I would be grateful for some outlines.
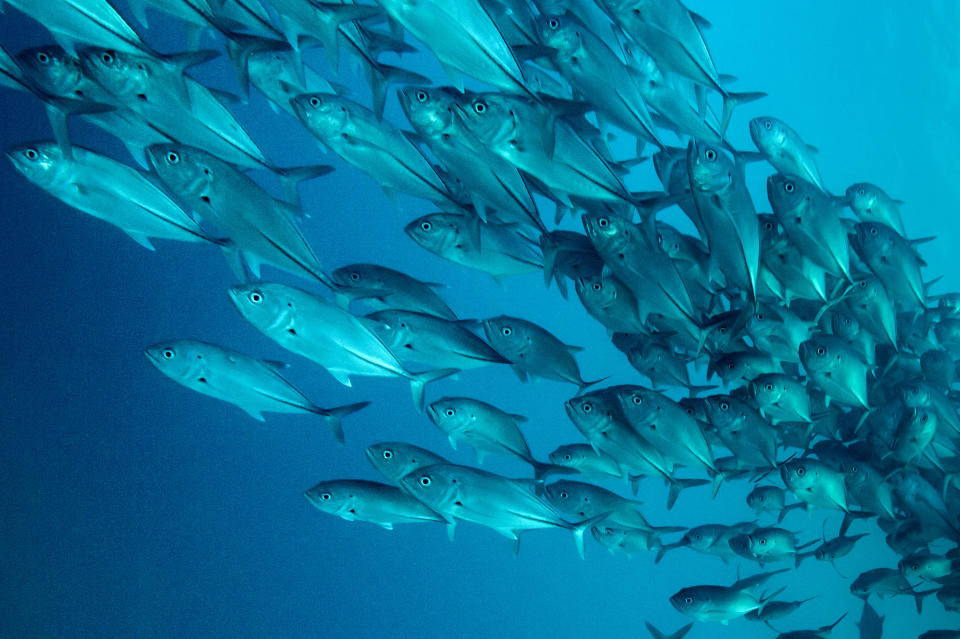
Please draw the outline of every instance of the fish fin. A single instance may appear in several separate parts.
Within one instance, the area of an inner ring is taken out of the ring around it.
[[[455,540],[456,528],[456,519],[450,519],[446,524],[447,536],[451,543]]]
[[[448,437],[448,441],[452,449],[455,451],[457,450],[457,441],[452,435]]]
[[[757,100],[766,96],[766,92],[742,92],[738,93],[728,92],[724,94],[721,120],[719,130],[722,137],[724,136],[729,125],[733,110],[740,104]]]
[[[67,158],[72,158],[72,148],[67,121],[67,113],[56,105],[52,103],[47,103],[46,108],[47,116],[54,134],[54,137]]]
[[[413,397],[413,401],[419,412],[424,412],[424,393],[425,385],[429,383],[458,373],[460,369],[450,368],[432,370],[419,373],[411,374],[410,379],[411,390]]]
[[[256,409],[238,405],[243,411],[256,420],[260,422],[265,422],[265,419],[260,411]]]
[[[371,402],[366,401],[358,403],[340,406],[329,409],[325,409],[313,406],[312,411],[323,418],[333,433],[338,442],[342,445],[344,442],[344,432],[342,426],[341,419],[368,406]]]
[[[565,343],[565,347],[570,353],[575,354],[583,351],[584,347],[577,346],[571,345],[566,345]]]
[[[386,97],[386,89],[389,84],[406,84],[417,85],[432,84],[431,80],[423,75],[394,66],[378,63],[373,67],[368,67],[368,82],[371,87],[373,110],[378,118],[382,118]]]
[[[259,257],[252,253],[244,252],[243,255],[243,260],[250,272],[254,277],[256,279],[260,279],[260,272],[261,262]]]
[[[649,622],[644,622],[653,639],[682,639],[689,631],[693,627],[693,622],[669,635],[664,634]]]
[[[379,522],[379,525],[386,530],[391,531],[394,529],[393,523],[389,522]]]
[[[532,466],[534,471],[534,476],[538,485],[534,487],[536,492],[542,492],[542,488],[541,484],[546,476],[554,474],[580,474],[577,469],[565,466],[542,462],[530,458],[528,461]]]
[[[128,0],[128,6],[136,21],[145,29],[149,29],[149,26],[147,16],[147,6],[145,0]],[[0,5],[2,5],[2,0],[0,0]]]
[[[681,490],[687,488],[711,483],[707,480],[703,479],[680,479],[668,478],[670,486],[667,503],[667,509],[670,510],[673,506],[679,496]]]
[[[129,231],[125,231],[127,235],[137,243],[147,249],[151,251],[156,251],[155,247],[153,246],[149,237],[143,234]]]
[[[277,360],[260,360],[261,363],[265,365],[269,368],[275,371],[279,371],[285,369],[290,365],[285,362]]]
[[[328,369],[328,371],[337,381],[343,385],[348,387],[352,387],[352,382],[348,372],[340,370],[332,370]]]
[[[583,538],[586,531],[608,518],[613,513],[609,511],[582,521],[572,525],[571,530],[574,536],[574,541],[579,555],[581,559],[585,559],[584,542]]]
[[[525,383],[528,382],[528,377],[527,373],[516,365],[511,365],[512,370],[513,370],[521,382]]]

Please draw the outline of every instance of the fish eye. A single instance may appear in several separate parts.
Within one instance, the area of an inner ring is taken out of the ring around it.
[[[487,105],[481,101],[475,102],[473,107],[475,112],[478,114],[484,114],[487,109]]]
[[[635,405],[639,405],[642,404],[643,400],[641,396],[637,394],[636,394],[632,396],[632,401]]]
[[[428,97],[427,92],[422,90],[418,90],[415,95],[417,101],[422,103],[427,101]]]
[[[570,496],[569,495],[566,491],[562,491],[559,493],[559,497],[562,499],[566,499]]]
[[[713,149],[707,149],[704,154],[705,158],[709,161],[713,161],[717,159],[717,152]]]
[[[761,538],[759,541],[760,545],[764,545],[766,544],[766,540],[765,538]]]
[[[608,227],[609,221],[606,217],[602,217],[598,219],[598,225],[602,228]]]
[[[257,291],[253,291],[248,295],[248,299],[255,304],[259,304],[263,302],[263,297],[261,293]]]
[[[321,101],[319,97],[315,96],[310,96],[309,101],[310,106],[316,109],[317,108],[321,105]]]
[[[37,61],[44,66],[50,62],[50,56],[45,52],[41,51],[36,54]]]
[[[451,417],[455,415],[456,413],[455,409],[451,408],[447,408],[444,412],[445,416]]]
[[[769,383],[765,385],[764,388],[766,391],[771,392],[773,389],[774,388],[772,384]]]
[[[878,235],[879,232],[876,226],[870,228],[870,234],[874,236]]]
[[[427,487],[431,485],[431,478],[428,476],[424,476],[420,478],[419,482],[422,486]]]
[[[692,604],[693,604],[694,600],[692,597],[688,596],[684,598],[684,602],[689,605]]]
[[[559,26],[559,20],[556,18],[550,18],[548,23],[550,28],[553,29],[557,29]]]
[[[861,188],[857,190],[857,194],[862,197],[865,196],[866,192],[867,191],[863,188]]]
[[[588,413],[592,412],[593,408],[592,404],[589,402],[584,402],[582,405],[581,409],[583,413]]]
[[[25,150],[24,154],[27,159],[33,161],[37,160],[39,157],[39,153],[36,149],[31,147]]]
[[[762,313],[758,313],[757,315],[756,313],[756,319],[760,321],[761,321],[764,319],[764,315]]]
[[[798,466],[796,470],[796,472],[797,476],[801,477],[805,475],[806,474],[806,470],[805,466]]]
[[[825,349],[823,346],[819,346],[816,351],[817,355],[822,356],[825,354]]]
[[[764,224],[766,230],[772,230],[774,227],[772,222],[769,221]]]
[[[320,499],[323,501],[328,501],[332,498],[332,494],[328,492],[325,492],[320,494]]]
[[[382,453],[383,458],[388,460],[392,458],[393,456],[393,452],[389,449],[385,449]]]
[[[599,282],[595,282],[592,287],[594,291],[600,291],[602,288],[601,284]]]
[[[163,357],[166,359],[172,359],[175,357],[175,353],[173,350],[169,349],[165,349],[162,353]]]
[[[769,120],[765,120],[763,124],[763,125],[765,129],[770,130],[772,127],[772,122]]]
[[[928,419],[928,415],[926,413],[922,415],[921,419],[921,423],[926,423]]]
[[[421,230],[428,232],[432,229],[432,225],[431,222],[427,221],[423,221],[420,225]]]
[[[784,183],[784,191],[788,193],[792,193],[795,189],[795,185],[791,182],[790,183],[789,181]]]
[[[724,401],[719,404],[720,411],[727,411],[729,408],[729,403],[725,401]]]
[[[565,454],[563,457],[564,461],[571,461],[572,458],[570,454]]]
[[[350,275],[351,280],[355,281],[359,281],[361,278],[360,274],[357,272],[352,272]]]
[[[919,565],[915,563],[914,563],[911,567],[913,571],[919,571]]]
[[[174,151],[169,151],[166,155],[166,159],[169,165],[177,165],[180,161],[180,154]]]
[[[113,54],[109,51],[103,51],[100,56],[103,63],[108,65],[113,64],[115,58]]]
[[[501,334],[504,336],[510,336],[512,333],[512,329],[506,326],[501,328]]]

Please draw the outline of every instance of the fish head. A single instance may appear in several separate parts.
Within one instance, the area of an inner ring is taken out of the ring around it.
[[[349,288],[378,289],[384,288],[384,283],[382,279],[378,274],[375,266],[367,264],[352,264],[338,268],[331,273],[331,277],[336,284],[342,287]]]
[[[421,86],[407,86],[397,90],[398,98],[402,109],[407,118],[417,131],[429,137],[437,136],[450,131],[457,117],[456,113],[457,105],[456,97],[448,90],[442,88]]]
[[[147,160],[153,170],[164,184],[177,196],[188,199],[206,198],[216,178],[218,167],[217,161],[207,152],[197,148],[173,143],[151,145],[146,150]]]
[[[457,246],[460,235],[460,226],[456,216],[438,213],[424,216],[407,224],[404,229],[405,233],[418,244],[429,251],[439,255],[443,255]]]
[[[351,503],[353,500],[351,492],[339,482],[332,481],[328,482],[322,482],[305,491],[304,495],[308,502],[321,511],[330,514],[336,514],[347,511],[352,507]]]
[[[845,192],[846,199],[853,211],[859,215],[872,213],[880,203],[881,197],[883,193],[877,186],[867,183],[856,183],[847,188]]]
[[[885,224],[877,222],[862,222],[855,225],[854,234],[851,238],[853,245],[861,255],[868,255],[872,257],[882,255],[889,255],[893,250],[897,232]]]
[[[688,242],[686,236],[674,227],[658,220],[656,224],[658,246],[672,259],[690,258],[689,252],[684,250]]]
[[[740,413],[732,397],[728,395],[713,395],[706,398],[703,404],[708,421],[718,429],[723,430],[735,427],[740,420]]]
[[[580,517],[587,517],[596,508],[590,507],[590,486],[580,482],[561,480],[544,486],[544,495],[546,500],[561,512],[568,514],[576,514]]]
[[[586,459],[586,453],[581,445],[562,445],[549,454],[549,458],[552,464],[573,468],[578,468],[582,467]]]
[[[753,379],[750,383],[749,388],[759,407],[764,407],[774,405],[784,396],[785,388],[779,379],[777,374],[766,374]]]
[[[598,251],[604,254],[624,253],[631,243],[633,230],[629,221],[623,218],[605,213],[589,213],[582,216],[582,221],[586,234]]]
[[[492,145],[504,142],[510,143],[512,147],[519,148],[523,144],[514,136],[525,123],[522,119],[524,115],[517,98],[495,93],[464,93],[456,99],[456,111],[459,119],[472,134],[485,143]]]
[[[768,213],[758,214],[758,223],[760,234],[760,241],[761,247],[766,247],[774,245],[781,237],[781,231],[780,226],[775,216]]]
[[[463,481],[459,477],[454,464],[437,464],[415,469],[401,478],[400,483],[403,488],[421,502],[437,511],[441,512],[454,501]]]
[[[948,293],[941,296],[938,302],[937,308],[941,315],[953,317],[960,317],[960,293]]]
[[[350,120],[348,103],[343,99],[332,94],[319,92],[298,95],[291,99],[291,104],[300,121],[317,137],[322,140],[329,140],[341,134]]]
[[[470,409],[469,402],[459,398],[452,398],[444,397],[430,404],[426,409],[429,418],[439,429],[448,434],[468,427],[478,419],[475,412]]]
[[[599,273],[582,274],[574,281],[577,294],[588,308],[607,309],[611,307],[616,303],[619,293],[618,281],[613,275]]]
[[[52,185],[66,168],[68,163],[61,148],[55,141],[41,141],[23,144],[8,148],[6,154],[16,169],[30,181],[42,187]]]
[[[603,397],[595,394],[588,394],[572,398],[565,403],[565,409],[570,419],[574,424],[588,439],[601,433],[610,420],[609,409]]]
[[[852,314],[841,312],[832,314],[831,323],[833,334],[839,337],[852,341],[856,340],[860,336],[861,327],[859,322]]]
[[[401,442],[383,442],[370,445],[364,450],[367,458],[376,470],[392,481],[397,482],[403,477],[420,468],[432,465],[447,463],[445,459],[429,451],[414,445]]]
[[[565,57],[571,55],[581,47],[581,36],[579,30],[585,27],[570,13],[557,13],[555,14],[545,14],[537,16],[535,25],[537,37],[542,45],[556,50],[558,54]]]
[[[49,45],[48,46],[29,48],[22,51],[16,56],[17,63],[29,80],[43,91],[57,97],[83,98],[82,94],[78,95],[77,91],[82,90],[85,79],[79,59],[70,55],[59,46]]]
[[[818,336],[800,343],[799,355],[804,368],[809,374],[823,374],[836,367],[836,359],[839,354],[838,350],[834,344],[824,336]]]
[[[283,330],[292,335],[296,334],[294,322],[298,298],[292,293],[293,289],[283,285],[258,282],[235,286],[227,290],[229,296],[236,309],[245,319],[259,329],[265,331]]]
[[[81,66],[84,72],[107,91],[118,98],[134,100],[143,100],[152,76],[155,76],[154,64],[148,57],[97,47],[88,47],[79,53]]]
[[[735,180],[735,166],[733,160],[717,146],[701,141],[691,140],[688,145],[687,156],[687,164],[691,188],[703,192],[716,192],[727,188]]]
[[[803,205],[811,200],[811,189],[818,188],[796,176],[776,173],[767,178],[767,192],[769,201],[779,220],[783,221],[785,214],[797,214],[802,211]]]
[[[184,383],[188,381],[193,382],[198,374],[198,368],[202,368],[206,362],[205,351],[201,343],[188,340],[172,340],[155,344],[146,348],[144,352],[152,364],[167,376]]]
[[[647,426],[655,422],[660,412],[658,402],[659,397],[656,392],[638,386],[626,389],[619,395],[619,400],[622,410],[628,421],[634,428],[641,426]]]
[[[523,321],[513,317],[505,316],[499,316],[483,320],[482,325],[488,341],[495,351],[512,362],[521,358],[529,349],[533,341],[533,335]]]
[[[385,344],[391,349],[397,351],[409,343],[414,329],[410,325],[410,315],[401,311],[392,310],[388,309],[374,312],[363,317],[363,324]]]
[[[788,488],[795,493],[813,488],[819,482],[819,474],[817,471],[817,461],[809,459],[793,459],[780,464],[780,471],[781,477]]]
[[[913,580],[922,578],[922,574],[925,563],[932,558],[930,555],[920,554],[914,554],[905,557],[898,562],[898,569],[901,575],[908,580]]]
[[[750,135],[754,143],[760,151],[771,154],[783,147],[787,142],[789,128],[783,122],[776,118],[768,116],[753,118],[749,124],[749,129]]]
[[[702,587],[692,587],[682,589],[670,597],[670,602],[677,611],[683,614],[696,618],[699,612],[707,608],[710,602],[709,596],[704,592]]]
[[[294,59],[290,52],[278,51],[256,51],[247,56],[247,72],[254,85],[278,85],[296,73],[290,73],[293,69]]]

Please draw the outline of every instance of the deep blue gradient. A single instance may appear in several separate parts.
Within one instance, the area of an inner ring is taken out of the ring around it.
[[[383,440],[407,440],[463,463],[474,464],[470,451],[452,451],[440,432],[411,405],[408,386],[400,380],[355,379],[353,388],[342,387],[314,364],[284,351],[246,323],[233,309],[224,291],[236,282],[218,251],[206,247],[161,241],[151,254],[112,227],[73,211],[29,184],[5,161],[0,163],[4,227],[0,242],[3,302],[0,314],[0,395],[3,399],[0,459],[0,637],[555,637],[644,637],[644,619],[669,632],[688,622],[667,603],[681,586],[735,582],[738,566],[680,549],[655,566],[652,557],[616,558],[588,538],[586,560],[579,560],[569,533],[542,530],[523,535],[519,556],[493,531],[463,523],[453,544],[441,525],[400,526],[391,532],[322,515],[301,494],[323,478],[379,478],[362,454],[365,446]],[[722,72],[737,75],[736,90],[764,90],[770,97],[736,111],[729,138],[737,148],[752,149],[745,123],[755,115],[777,115],[820,149],[819,164],[827,188],[839,194],[852,182],[871,181],[901,200],[908,234],[939,238],[923,246],[927,279],[943,275],[933,292],[960,291],[957,261],[960,146],[958,131],[960,13],[951,3],[771,2],[733,0],[689,3],[714,24],[706,36]],[[566,301],[537,274],[510,278],[501,288],[486,275],[450,264],[420,249],[402,233],[405,222],[434,209],[414,198],[387,199],[373,180],[321,149],[299,124],[255,94],[235,111],[267,155],[280,166],[332,163],[337,171],[304,185],[305,233],[329,269],[351,262],[377,262],[447,286],[443,297],[463,319],[512,314],[539,323],[563,340],[587,348],[578,358],[585,379],[609,376],[609,384],[641,382],[574,297]],[[159,374],[141,353],[147,344],[180,337],[209,340],[259,357],[288,361],[290,380],[323,407],[370,400],[373,406],[345,420],[346,447],[339,447],[319,418],[270,414],[262,425],[232,406],[191,392]],[[534,453],[543,458],[559,444],[583,441],[562,410],[575,387],[547,380],[522,385],[507,367],[487,367],[435,384],[427,396],[470,395],[531,418],[524,429]],[[781,599],[817,598],[777,625],[780,629],[815,628],[851,612],[832,637],[855,638],[861,603],[847,591],[850,580],[865,569],[896,565],[896,557],[875,533],[837,566],[848,579],[813,559],[770,584],[788,587]],[[650,478],[640,487],[645,513],[654,525],[692,525],[753,519],[744,499],[750,484],[730,483],[712,503],[707,489],[692,489],[667,513],[663,483]],[[960,626],[960,619],[930,597],[919,618],[909,596],[871,603],[887,617],[885,637],[910,639],[926,628]],[[43,108],[28,94],[2,90],[2,146],[51,137]],[[0,19],[0,41],[11,52],[50,41],[43,29],[10,9]],[[737,620],[728,625],[696,625],[690,639],[773,637],[764,625]],[[185,46],[180,24],[153,12],[146,40],[166,53]],[[101,132],[74,122],[77,143],[132,163],[122,146]],[[819,538],[824,513],[791,512],[784,525],[805,541]],[[229,65],[221,58],[194,71],[197,78],[219,89],[238,90]],[[770,168],[754,164],[749,171],[758,211],[768,211],[763,182]],[[637,190],[657,187],[650,162],[635,168],[627,183]],[[406,56],[401,63],[445,82],[437,66],[426,56]],[[483,467],[517,477],[530,472],[522,465],[490,458]],[[344,64],[338,80],[365,103],[369,95]],[[395,97],[389,96],[387,118],[404,125]],[[323,52],[310,52],[308,60],[324,70]],[[267,268],[265,277],[305,285]],[[853,528],[879,532],[872,521]],[[840,516],[828,514],[832,531]]]

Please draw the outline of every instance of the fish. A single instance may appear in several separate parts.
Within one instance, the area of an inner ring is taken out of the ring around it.
[[[747,495],[746,499],[747,505],[758,514],[765,513],[774,513],[778,515],[777,523],[782,522],[788,511],[802,506],[802,502],[798,502],[790,505],[785,505],[785,490],[777,486],[757,486]]]
[[[900,236],[905,236],[905,230],[899,208],[905,202],[890,197],[878,186],[867,183],[856,183],[847,188],[845,195],[850,207],[862,222],[877,222],[885,224],[895,230]]]
[[[583,379],[573,354],[582,350],[578,347],[567,345],[538,325],[523,319],[506,316],[498,316],[482,321],[484,333],[492,346],[512,367],[522,382],[531,376],[568,382],[577,385],[582,390],[603,380],[587,381]]]
[[[468,397],[444,397],[431,403],[427,409],[428,418],[447,435],[452,448],[456,450],[458,442],[463,442],[473,449],[479,464],[488,452],[519,459],[532,465],[536,479],[541,480],[546,474],[575,472],[566,467],[542,462],[535,459],[518,424],[528,421],[525,416],[508,413],[488,403]]]
[[[73,53],[76,43],[87,43],[114,50],[135,53],[150,51],[137,33],[106,0],[3,0],[8,4],[32,18],[48,29],[61,46],[68,52]]]
[[[845,611],[837,620],[831,624],[823,626],[818,629],[812,630],[799,630],[779,634],[777,639],[821,639],[828,636],[837,625],[849,614]]]
[[[344,444],[344,434],[340,419],[370,405],[367,401],[326,409],[316,406],[278,372],[285,367],[283,363],[258,359],[212,344],[195,340],[173,340],[149,346],[144,353],[155,367],[168,377],[192,390],[235,404],[254,419],[265,422],[262,412],[307,413],[321,416],[330,428],[339,443]]]
[[[413,373],[404,368],[389,348],[355,316],[318,296],[288,285],[277,283],[260,282],[253,284],[232,287],[228,292],[232,303],[241,315],[256,328],[285,348],[321,365],[339,382],[348,387],[352,385],[351,375],[406,378],[410,383],[415,406],[422,411],[424,403],[424,388],[426,384],[455,373],[458,369],[443,369]]]
[[[787,487],[800,501],[805,502],[808,506],[839,510],[845,513],[840,529],[840,536],[844,534],[854,519],[872,516],[872,513],[852,510],[848,505],[844,476],[830,468],[822,462],[811,458],[788,460],[780,465],[780,475]]]
[[[926,265],[909,241],[885,224],[876,222],[862,222],[854,226],[855,233],[851,237],[852,246],[860,258],[895,299],[910,300],[922,307],[926,302],[925,286],[922,277],[921,268]]]
[[[387,267],[375,264],[347,264],[331,272],[331,278],[337,287],[335,294],[347,304],[354,300],[358,300],[379,310],[392,309],[414,311],[453,321],[457,319],[456,315],[436,292],[443,284],[420,281],[406,274]]]
[[[309,503],[322,512],[336,516],[347,521],[362,521],[377,525],[387,530],[393,530],[394,525],[407,523],[444,522],[443,518],[399,488],[376,482],[361,480],[334,480],[320,482],[303,493]]]
[[[881,617],[866,599],[863,603],[863,607],[860,619],[857,624],[859,629],[860,639],[882,639],[883,629],[883,624],[885,617]]]
[[[249,177],[228,163],[204,150],[183,145],[163,144],[151,146],[147,152],[150,165],[168,189],[203,218],[225,233],[242,256],[243,264],[258,278],[261,262],[332,287],[332,282],[295,222],[300,213],[298,207],[274,198]],[[307,167],[287,173],[294,181],[324,175],[330,167]],[[243,265],[235,266],[238,275],[243,275]]]
[[[689,631],[693,627],[693,623],[688,624],[673,633],[669,635],[664,634],[649,622],[644,622],[653,639],[682,639]]]
[[[795,175],[815,186],[822,191],[826,191],[815,160],[817,149],[803,141],[796,131],[779,119],[767,116],[752,119],[749,123],[749,133],[754,143],[770,164],[782,174]]]
[[[543,267],[543,258],[535,241],[515,225],[487,223],[476,225],[464,215],[451,213],[434,213],[412,221],[405,226],[404,231],[409,237],[426,250],[452,262],[490,274],[498,284],[504,277],[540,271]]]
[[[395,484],[402,485],[400,481],[403,477],[420,468],[438,464],[449,464],[448,460],[426,449],[404,442],[391,441],[372,444],[365,449],[365,453],[372,466],[387,479]]]
[[[534,480],[511,479],[477,469],[462,466],[440,464],[417,469],[403,478],[401,482],[408,491],[432,510],[441,514],[447,522],[448,534],[453,538],[457,519],[487,526],[514,542],[515,552],[519,547],[519,536],[523,531],[547,528],[559,528],[571,531],[579,554],[583,557],[583,533],[603,518],[606,514],[574,524],[565,521],[551,505],[534,495]]]
[[[840,338],[829,335],[818,335],[800,344],[800,359],[812,383],[826,393],[829,399],[846,406],[869,408],[869,400],[867,392],[867,376],[872,367],[845,341]]]
[[[8,149],[6,154],[16,169],[31,182],[72,207],[111,224],[120,229],[136,242],[149,250],[155,250],[150,238],[217,244],[224,243],[210,235],[151,179],[143,172],[93,151],[75,145],[68,154],[56,141],[38,141]]]
[[[670,602],[677,611],[693,618],[697,621],[717,621],[724,623],[762,607],[766,598],[755,596],[752,592],[754,585],[739,586],[739,582],[733,586],[701,585],[682,589],[670,597]]]

